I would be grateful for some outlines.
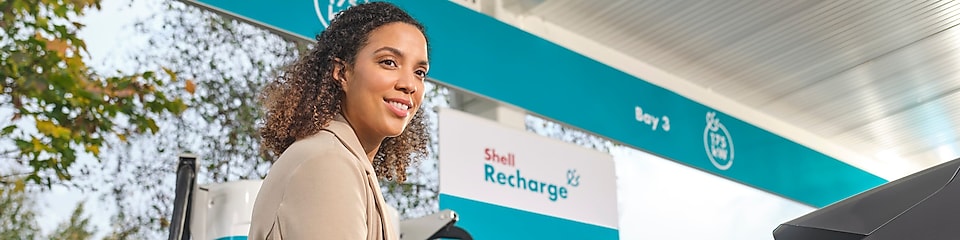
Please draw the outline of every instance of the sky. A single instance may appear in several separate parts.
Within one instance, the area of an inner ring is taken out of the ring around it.
[[[91,9],[78,21],[86,25],[77,35],[85,41],[89,53],[88,66],[96,69],[101,72],[129,69],[129,66],[123,66],[123,59],[124,49],[128,49],[133,44],[146,44],[146,37],[138,38],[133,33],[132,26],[138,16],[144,16],[151,13],[146,1],[138,1],[128,6],[133,1],[125,0],[102,0],[101,10]],[[94,239],[102,238],[110,228],[110,218],[117,209],[103,204],[98,198],[103,194],[98,192],[81,192],[75,189],[71,190],[61,186],[55,186],[52,190],[42,193],[39,200],[41,210],[38,221],[43,232],[48,233],[54,230],[60,223],[68,220],[77,203],[81,201],[85,202],[86,214],[91,217],[91,222],[99,229],[99,233]],[[79,157],[77,164],[98,164],[90,155]],[[95,182],[100,180],[96,175],[83,181]]]

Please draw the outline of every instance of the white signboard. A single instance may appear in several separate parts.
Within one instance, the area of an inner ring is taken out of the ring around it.
[[[441,207],[444,207],[444,195],[517,210],[591,225],[616,232],[618,224],[615,168],[612,157],[594,150],[548,138],[531,133],[502,126],[495,122],[450,109],[441,109],[439,116],[439,138]],[[503,216],[490,221],[509,221],[511,216]]]

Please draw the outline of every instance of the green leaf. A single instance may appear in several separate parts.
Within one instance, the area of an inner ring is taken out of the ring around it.
[[[12,133],[17,127],[15,125],[12,125],[5,127],[1,130],[0,131],[0,136],[4,135],[8,135]]]
[[[155,120],[151,119],[146,119],[146,123],[151,132],[155,134],[159,129],[158,125],[156,124]]]
[[[31,143],[28,141],[21,139],[14,139],[15,145],[22,151],[29,151],[29,150],[31,147]]]
[[[54,13],[57,17],[64,18],[66,17],[68,9],[67,9],[66,5],[61,5],[54,8]]]
[[[163,67],[162,69],[170,76],[172,82],[176,82],[178,81],[177,74],[173,71],[167,68]]]
[[[44,27],[48,25],[48,20],[46,17],[38,15],[38,16],[35,17],[36,24],[41,27]]]

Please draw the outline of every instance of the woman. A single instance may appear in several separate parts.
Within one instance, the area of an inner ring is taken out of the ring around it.
[[[265,149],[279,156],[264,181],[255,203],[249,237],[255,239],[399,239],[396,219],[388,213],[377,178],[405,181],[405,169],[411,160],[425,156],[428,137],[420,108],[423,96],[425,78],[429,68],[427,40],[422,25],[402,10],[389,3],[375,2],[349,8],[336,17],[318,37],[316,47],[292,65],[277,79],[266,86],[261,100],[266,108],[266,121],[260,131]]]

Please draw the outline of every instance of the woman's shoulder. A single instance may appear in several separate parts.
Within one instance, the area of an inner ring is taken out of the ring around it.
[[[304,211],[312,207],[317,207],[314,200],[323,201],[324,196],[341,196],[345,193],[351,193],[363,191],[365,175],[363,168],[357,164],[358,160],[343,146],[336,136],[328,132],[322,132],[310,137],[299,140],[287,148],[276,162],[271,167],[269,173],[263,182],[257,198],[253,216],[271,224],[280,219],[283,214],[296,214],[289,211]],[[281,212],[283,207],[290,209],[285,213]]]
[[[309,137],[297,141],[290,145],[283,153],[277,161],[278,164],[289,159],[295,159],[296,165],[314,162],[309,160],[325,160],[318,163],[328,162],[334,159],[348,160],[353,163],[355,157],[349,150],[333,133],[325,131],[322,131]]]
[[[267,177],[267,182],[276,182],[284,185],[290,181],[300,175],[314,175],[318,173],[362,176],[364,168],[357,163],[358,161],[354,155],[341,143],[335,135],[329,132],[322,131],[312,136],[297,141],[288,147],[273,164]],[[273,179],[269,179],[273,176],[277,176]]]
[[[288,147],[288,149],[281,155],[287,155],[288,152],[294,152],[303,151],[307,152],[326,151],[337,151],[344,150],[345,148],[334,134],[330,132],[321,130],[317,133],[302,139],[296,141]]]

